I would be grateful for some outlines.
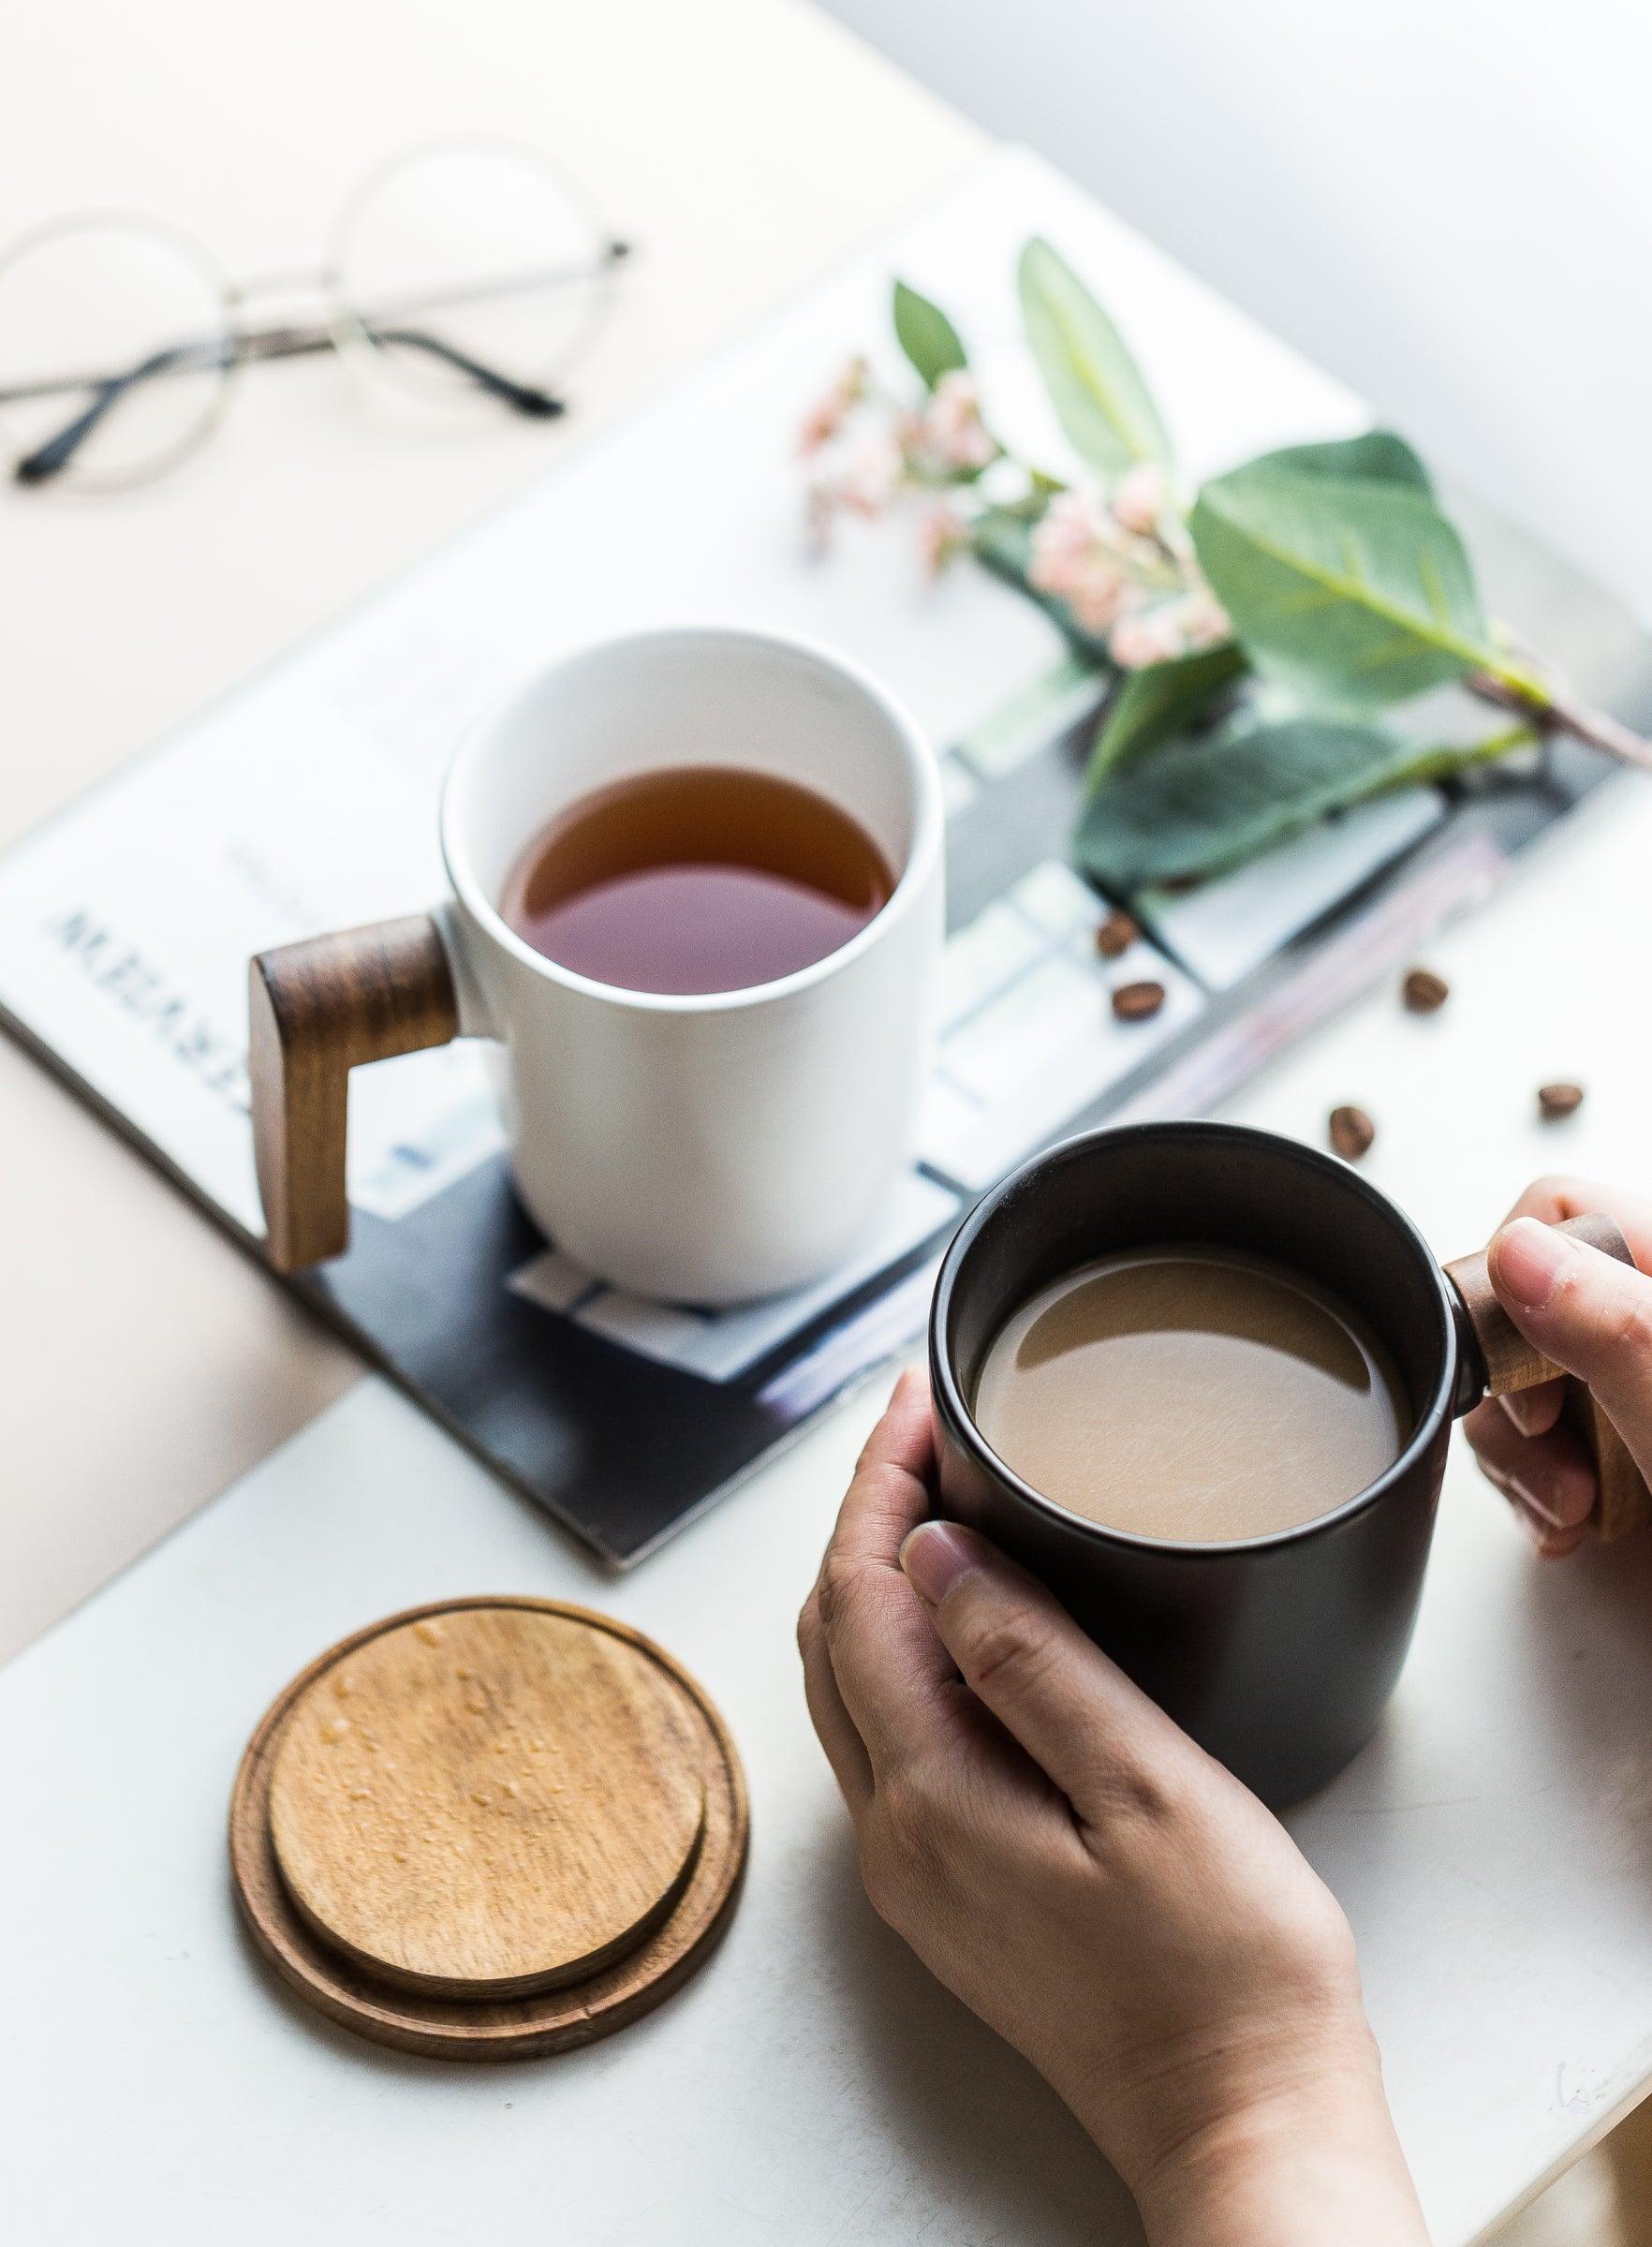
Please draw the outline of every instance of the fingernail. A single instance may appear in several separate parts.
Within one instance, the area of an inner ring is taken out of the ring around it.
[[[1581,1470],[1571,1474],[1556,1478],[1556,1500],[1559,1520],[1567,1529],[1580,1529],[1586,1526],[1594,1515],[1599,1495],[1592,1476]]]
[[[962,1578],[981,1566],[980,1543],[969,1530],[951,1522],[932,1521],[921,1524],[906,1538],[899,1555],[901,1566],[919,1595],[930,1605],[939,1605]]]
[[[1558,1551],[1569,1551],[1581,1536],[1581,1530],[1557,1528],[1523,1492],[1512,1496],[1512,1508],[1524,1533],[1536,1554],[1542,1558],[1552,1557]]]
[[[1509,1500],[1511,1512],[1521,1533],[1533,1548],[1541,1552],[1551,1531],[1550,1527],[1512,1486],[1505,1493]]]
[[[1545,1436],[1560,1415],[1560,1408],[1547,1381],[1538,1389],[1512,1389],[1497,1399],[1504,1410],[1504,1415],[1514,1423],[1522,1436]]]
[[[1527,1217],[1512,1221],[1494,1238],[1487,1261],[1495,1283],[1521,1307],[1534,1311],[1545,1308],[1577,1254],[1572,1242],[1555,1229]]]
[[[1578,1549],[1584,1540],[1582,1530],[1553,1531],[1540,1540],[1538,1545],[1539,1558],[1544,1560],[1558,1560],[1566,1558]]]
[[[1513,1391],[1504,1394],[1498,1400],[1506,1415],[1520,1433],[1528,1436],[1541,1431],[1534,1427],[1532,1410],[1528,1403],[1529,1391]]]
[[[1586,1475],[1580,1473],[1573,1475],[1556,1471],[1522,1473],[1516,1486],[1530,1506],[1555,1530],[1566,1530],[1581,1527],[1586,1521],[1593,1508],[1594,1492]]]

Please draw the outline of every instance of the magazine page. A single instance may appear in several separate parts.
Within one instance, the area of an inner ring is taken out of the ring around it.
[[[303,1280],[305,1291],[465,1437],[614,1561],[636,1559],[920,1328],[937,1250],[970,1198],[1063,1129],[1110,1108],[1205,1104],[1372,972],[1372,964],[1497,867],[1502,850],[1478,830],[1283,986],[1278,967],[1306,932],[1448,821],[1438,789],[1401,789],[1190,894],[1150,897],[1128,957],[1103,961],[1095,939],[1106,906],[1067,863],[1067,840],[1101,684],[1036,606],[975,568],[928,576],[909,537],[892,525],[845,523],[823,553],[806,525],[797,436],[804,412],[849,353],[867,350],[898,380],[888,311],[892,274],[946,304],[966,335],[995,426],[1059,473],[1072,464],[1025,349],[1013,273],[1026,238],[1047,235],[1113,309],[1162,402],[1192,480],[1275,444],[1358,430],[1359,403],[1029,155],[1010,150],[620,430],[594,441],[505,508],[198,717],[0,861],[0,1010],[239,1234],[262,1234],[248,1123],[245,987],[249,956],[294,939],[430,907],[445,891],[435,817],[442,771],[465,735],[528,673],[595,639],[655,623],[714,619],[804,635],[855,658],[908,702],[939,754],[949,813],[949,924],[939,1049],[914,1165],[858,1252],[825,1282],[733,1311],[646,1301],[604,1284],[534,1233],[510,1192],[489,1048],[466,1041],[353,1073],[347,1182],[357,1221],[350,1255]],[[1150,1019],[1117,1019],[1107,996],[1121,978],[1156,981],[1166,996]]]

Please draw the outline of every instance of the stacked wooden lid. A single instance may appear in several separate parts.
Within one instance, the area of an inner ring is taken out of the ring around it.
[[[401,2049],[458,2058],[523,2057],[604,2035],[654,2006],[703,1961],[727,1922],[744,1864],[749,1821],[741,1764],[721,1720],[695,1682],[658,1647],[610,1618],[558,1603],[507,1598],[457,1601],[392,1617],[339,1644],[289,1684],[264,1717],[245,1753],[232,1797],[229,1842],[236,1893],[254,1937],[277,1972],[311,2004],[346,2027]]]

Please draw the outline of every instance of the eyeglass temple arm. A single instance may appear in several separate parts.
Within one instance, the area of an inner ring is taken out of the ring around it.
[[[376,347],[394,346],[424,350],[465,374],[489,393],[520,413],[532,418],[552,418],[565,411],[565,401],[541,388],[520,382],[429,332],[405,328],[378,328],[363,322],[365,331]]]
[[[62,472],[112,408],[140,383],[216,363],[227,368],[243,361],[286,359],[337,347],[331,331],[288,328],[184,344],[155,353],[122,375],[96,379],[91,403],[60,431],[14,464],[13,475],[22,484],[37,485]],[[363,324],[374,344],[424,350],[457,369],[513,410],[531,418],[551,418],[564,412],[564,401],[544,390],[520,382],[429,333],[408,328],[382,329]]]
[[[62,471],[115,405],[140,382],[205,365],[232,363],[233,345],[229,338],[175,345],[152,355],[122,375],[100,378],[89,385],[94,393],[88,406],[55,435],[16,462],[12,472],[18,482],[37,485]]]

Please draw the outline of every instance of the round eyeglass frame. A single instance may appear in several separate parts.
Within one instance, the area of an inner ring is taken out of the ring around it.
[[[12,459],[17,481],[47,483],[66,495],[92,497],[140,488],[163,478],[199,451],[221,426],[244,369],[258,359],[305,355],[331,348],[347,366],[376,371],[376,383],[406,401],[412,387],[385,375],[385,352],[358,308],[342,294],[342,281],[352,229],[387,181],[423,159],[471,152],[513,157],[550,183],[588,229],[594,248],[584,304],[569,338],[537,372],[543,382],[557,382],[590,347],[612,300],[611,279],[632,247],[608,229],[597,200],[575,175],[541,150],[507,137],[464,134],[440,136],[391,152],[351,187],[328,226],[320,268],[235,284],[199,237],[166,219],[117,207],[93,207],[54,215],[22,231],[0,254],[0,289],[12,268],[55,240],[78,234],[125,231],[159,243],[184,265],[194,269],[217,308],[217,326],[199,340],[204,348],[221,344],[213,395],[192,425],[171,443],[134,466],[77,473],[69,462],[35,479],[22,472],[29,453]],[[306,285],[317,289],[319,318],[309,327],[254,331],[244,325],[245,307],[272,289]],[[548,392],[473,364],[455,353],[456,362],[507,405],[540,419],[560,415],[565,402]],[[0,435],[6,426],[5,401],[0,398]],[[422,392],[420,403],[434,407],[432,393]]]

